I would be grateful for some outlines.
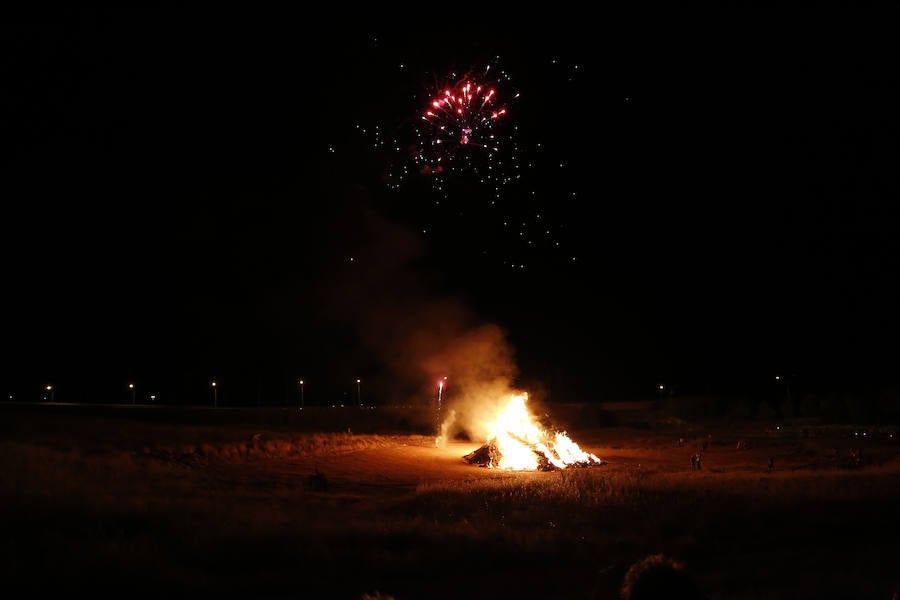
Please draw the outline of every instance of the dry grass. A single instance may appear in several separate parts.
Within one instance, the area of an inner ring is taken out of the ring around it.
[[[67,418],[49,422],[10,414],[3,426],[0,531],[0,571],[9,583],[28,584],[35,595],[62,590],[152,596],[176,592],[202,596],[309,597],[316,588],[330,590],[320,597],[446,598],[479,597],[613,598],[630,564],[649,554],[663,552],[684,562],[712,598],[890,597],[900,572],[895,546],[900,480],[898,448],[880,438],[865,448],[873,463],[859,470],[846,469],[840,457],[855,440],[852,429],[816,428],[813,436],[783,431],[715,429],[702,472],[690,472],[686,458],[694,448],[675,448],[672,441],[685,431],[606,429],[571,432],[580,444],[610,461],[605,466],[544,473],[505,473],[471,467],[435,450],[428,436],[309,432],[236,426],[184,426]],[[329,477],[327,492],[304,485],[316,465]],[[763,467],[770,453],[778,454],[778,471],[768,474]],[[752,439],[752,451],[734,450],[738,438]],[[688,433],[692,444],[707,437],[706,428]]]
[[[276,437],[255,433],[246,441],[219,443],[202,443],[198,444],[184,443],[176,445],[166,444],[155,447],[144,447],[143,453],[164,460],[178,460],[184,462],[193,462],[205,460],[216,460],[228,462],[237,462],[249,460],[286,459],[301,459],[325,456],[337,456],[349,453],[377,449],[404,446],[430,446],[434,444],[433,438],[420,435],[387,435],[340,433],[315,433]]]

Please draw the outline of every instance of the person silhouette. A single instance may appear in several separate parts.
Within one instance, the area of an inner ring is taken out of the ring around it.
[[[653,554],[639,560],[631,565],[625,575],[620,591],[620,595],[623,600],[654,600],[661,599],[702,600],[706,598],[702,593],[693,578],[685,569],[683,563],[674,560],[662,554]]]

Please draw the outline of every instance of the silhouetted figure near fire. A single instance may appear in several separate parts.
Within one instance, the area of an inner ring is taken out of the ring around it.
[[[775,458],[774,456],[770,456],[768,466],[768,472],[773,472],[775,469]]]
[[[691,471],[695,471],[697,467],[697,455],[692,453],[691,458]]]
[[[701,600],[705,598],[699,589],[694,580],[685,570],[683,564],[660,554],[655,554],[636,561],[628,570],[624,578],[620,593],[622,600],[645,600],[666,599]]]
[[[698,471],[703,469],[702,468],[702,453],[697,455],[696,460],[696,468]]]

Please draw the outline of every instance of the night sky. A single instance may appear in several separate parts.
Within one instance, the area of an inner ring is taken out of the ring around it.
[[[129,380],[173,403],[205,402],[211,377],[235,403],[285,402],[298,375],[307,378],[310,402],[328,403],[353,389],[358,376],[381,401],[392,397],[387,361],[361,330],[383,318],[376,307],[392,304],[416,319],[416,300],[450,299],[474,323],[493,323],[507,332],[524,384],[538,381],[563,401],[654,398],[660,382],[685,394],[742,394],[768,389],[777,373],[791,376],[799,388],[825,393],[877,393],[895,386],[898,328],[898,86],[897,51],[873,35],[746,15],[722,15],[719,27],[685,14],[678,21],[568,16],[528,25],[422,18],[418,24],[349,24],[285,12],[160,13],[74,12],[2,24],[2,157],[5,392],[33,401],[47,382],[57,386],[60,400],[120,401]],[[441,195],[416,170],[395,189],[385,177],[402,157],[412,121],[418,120],[436,81],[498,59],[510,81],[498,83],[498,94],[520,93],[503,127],[515,129],[522,176],[497,199],[492,190],[460,175]],[[453,331],[425,321],[415,326],[440,346]]]

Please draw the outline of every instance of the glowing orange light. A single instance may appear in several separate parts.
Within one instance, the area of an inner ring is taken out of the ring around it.
[[[526,407],[527,394],[512,394],[507,403],[494,415],[493,419],[485,424],[488,443],[494,444],[499,451],[500,458],[498,464],[490,464],[489,467],[512,470],[537,470],[543,461],[552,466],[561,469],[571,465],[580,465],[601,464],[601,459],[594,454],[585,452],[563,432],[550,433],[539,426]]]

